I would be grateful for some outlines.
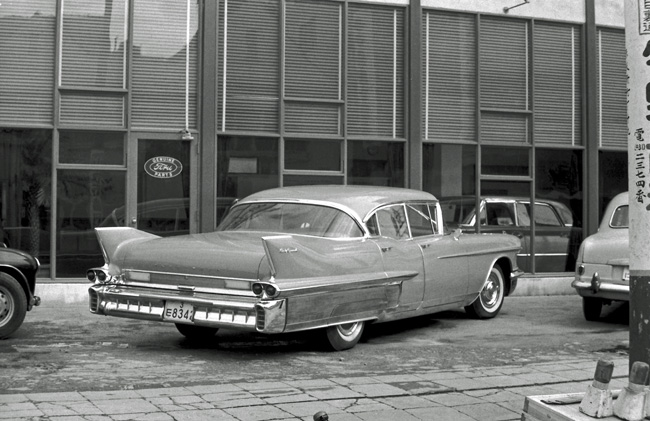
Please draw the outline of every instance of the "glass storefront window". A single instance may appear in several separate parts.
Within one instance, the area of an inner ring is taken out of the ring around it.
[[[628,153],[625,151],[621,152],[613,151],[599,151],[599,209],[598,220],[600,221],[607,205],[617,194],[628,190]]]
[[[126,182],[126,171],[118,171],[59,170],[57,184],[56,246],[57,246],[56,277],[84,277],[86,270],[91,267],[104,265],[104,261],[93,229],[100,226],[115,226],[113,219],[116,212],[124,206]]]
[[[309,185],[324,185],[328,184],[343,185],[343,176],[312,175],[285,175],[283,178],[283,185],[286,186]]]
[[[485,175],[520,176],[530,176],[529,167],[529,148],[499,147],[492,147],[484,146],[481,151],[481,173]]]
[[[278,140],[271,138],[237,137],[225,137],[218,138],[217,185],[217,222],[220,222],[223,216],[234,200],[243,198],[255,192],[279,186],[279,170],[278,166],[279,158]]]
[[[438,199],[455,196],[474,196],[476,189],[476,146],[445,144],[423,144],[423,190],[434,194]]]
[[[46,130],[0,129],[0,240],[8,246],[25,251],[40,259],[41,265],[39,276],[49,276],[50,264],[50,217],[51,213],[52,131]]]
[[[119,165],[124,165],[124,135],[120,133],[94,132],[85,131],[60,131],[59,144],[59,163],[80,164]]]
[[[341,164],[342,142],[338,140],[325,140],[321,139],[315,140],[302,140],[286,139],[284,143],[284,169],[289,170],[333,171],[341,172]]]
[[[405,187],[404,159],[405,144],[400,142],[360,141],[348,141],[348,184],[373,185],[399,187]]]
[[[583,238],[582,226],[583,204],[583,185],[582,181],[583,167],[582,160],[583,152],[579,150],[555,149],[547,149],[537,148],[536,153],[536,163],[535,194],[538,201],[545,200],[560,213],[564,227],[561,231],[568,239],[568,244],[564,244],[565,249],[561,251],[567,255],[563,267],[551,268],[559,271],[573,271],[575,267],[575,261],[580,244]],[[547,229],[540,224],[537,224],[538,230]]]

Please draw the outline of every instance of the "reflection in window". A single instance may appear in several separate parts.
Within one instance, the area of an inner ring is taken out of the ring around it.
[[[308,235],[312,236],[344,238],[349,237],[361,237],[363,233],[357,224],[350,216],[339,210],[328,207],[304,204],[282,203],[254,203],[235,206],[219,226],[218,231],[273,231],[281,233]]]
[[[433,227],[433,222],[429,212],[429,207],[425,204],[407,204],[406,206],[408,218],[412,236],[415,237],[425,236],[434,234]]]
[[[278,169],[278,140],[270,138],[234,137],[225,137],[218,138],[217,185],[217,222],[221,221],[226,211],[235,199],[240,199],[259,191],[279,186]]]
[[[104,263],[101,251],[94,231],[95,227],[106,225],[106,220],[111,218],[115,210],[124,206],[125,196],[125,182],[126,172],[119,171],[60,170],[58,174],[57,187],[57,195],[56,243],[57,247],[56,277],[82,277],[89,267],[100,266]]]
[[[348,141],[348,184],[373,185],[383,186],[404,187],[405,183],[404,166],[404,143],[371,141]]]
[[[624,205],[626,206],[621,206],[616,209],[613,214],[609,225],[613,228],[629,228],[629,205]]]
[[[50,130],[22,130],[0,129],[0,241],[11,247],[25,251],[40,259],[42,266],[38,276],[48,276],[50,261],[50,222],[51,206],[52,136]]]
[[[399,205],[397,206],[393,206],[381,209],[376,212],[376,222],[378,229],[379,235],[386,237],[397,239],[404,239],[409,238],[409,233],[405,214],[403,206]]]
[[[64,0],[62,6],[63,13],[62,34],[61,84],[71,86],[119,88],[124,88],[126,27],[127,14],[124,0],[114,0],[107,3],[103,0]]]
[[[440,198],[465,195],[475,195],[476,171],[476,147],[465,145],[439,144],[423,144],[423,190],[431,193]]]
[[[125,165],[124,158],[124,134],[120,133],[92,132],[80,131],[61,131],[59,139],[59,163],[80,164],[121,165]]]
[[[487,175],[522,176],[526,176],[530,175],[529,170],[529,148],[497,147],[483,147],[481,153],[482,153],[481,162],[481,173]]]
[[[607,205],[617,194],[628,190],[628,153],[625,151],[599,151],[599,180],[598,184],[599,188],[599,196],[598,221],[601,220]]]
[[[332,171],[341,172],[341,146],[342,142],[338,140],[292,140],[286,139],[284,146],[285,155],[284,163],[285,169],[290,170]]]

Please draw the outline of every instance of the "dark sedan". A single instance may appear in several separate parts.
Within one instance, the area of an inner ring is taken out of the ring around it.
[[[8,248],[0,242],[0,340],[8,337],[19,328],[24,320],[27,311],[40,304],[40,298],[34,295],[35,291],[36,275],[40,266],[39,261],[27,253],[19,250]]]

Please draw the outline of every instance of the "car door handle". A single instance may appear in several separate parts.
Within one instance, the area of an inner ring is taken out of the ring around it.
[[[514,232],[511,234],[521,239],[524,237],[523,233],[519,232]]]
[[[420,247],[423,249],[430,247],[431,244],[430,243],[426,243],[424,244],[420,244]]]
[[[385,253],[386,252],[390,251],[393,248],[390,246],[386,247],[381,247],[381,251]]]

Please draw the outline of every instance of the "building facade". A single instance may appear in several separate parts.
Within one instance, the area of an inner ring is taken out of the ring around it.
[[[162,235],[212,231],[233,200],[270,187],[304,184],[370,184],[418,188],[439,196],[519,196],[563,202],[573,213],[573,226],[584,235],[595,231],[603,208],[613,195],[627,189],[626,77],[623,0],[520,1],[516,0],[358,0],[7,0],[0,5],[0,228],[3,242],[40,257],[42,282],[83,279],[87,268],[103,262],[93,231],[97,226],[132,226]],[[529,231],[534,240],[539,228],[533,223]],[[565,264],[554,271],[571,270]]]

